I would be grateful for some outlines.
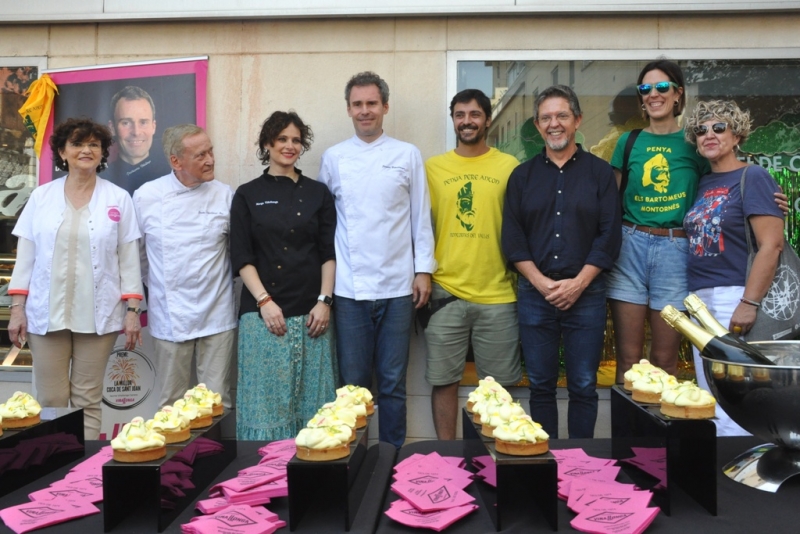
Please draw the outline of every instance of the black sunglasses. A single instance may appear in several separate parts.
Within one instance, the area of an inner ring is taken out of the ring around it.
[[[658,93],[665,94],[673,87],[677,90],[679,87],[676,83],[669,81],[664,81],[654,84],[643,84],[636,86],[640,96],[648,96],[651,92],[654,87]]]
[[[721,134],[725,132],[728,128],[728,124],[723,122],[719,122],[711,125],[711,130],[716,134]],[[696,137],[701,137],[706,135],[709,130],[709,126],[703,124],[697,126],[693,128],[693,132]]]

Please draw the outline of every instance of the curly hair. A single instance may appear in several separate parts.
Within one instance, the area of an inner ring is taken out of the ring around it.
[[[684,131],[684,136],[687,142],[696,146],[696,136],[693,130],[702,123],[712,120],[717,120],[727,123],[734,136],[740,137],[739,144],[744,144],[750,133],[752,124],[749,111],[742,111],[734,101],[711,100],[698,102],[691,114],[687,118]]]
[[[313,133],[310,127],[304,123],[297,113],[291,110],[287,112],[279,111],[273,112],[265,121],[262,126],[257,144],[258,148],[257,155],[263,165],[267,165],[270,159],[269,152],[265,147],[272,146],[282,131],[290,125],[296,126],[300,132],[300,141],[303,148],[301,155],[310,149],[313,139]]]
[[[673,109],[673,116],[678,116],[683,113],[686,104],[685,79],[681,69],[676,63],[663,58],[660,58],[647,64],[641,71],[637,79],[637,86],[642,84],[644,76],[649,72],[653,70],[659,70],[665,73],[669,79],[684,91],[680,96],[677,104]],[[643,97],[636,91],[638,102],[641,107],[643,104]],[[647,119],[647,113],[643,110],[643,118]]]
[[[83,142],[94,138],[101,143],[102,157],[100,165],[95,169],[99,173],[106,168],[109,155],[109,149],[113,142],[112,136],[108,128],[85,117],[80,118],[70,118],[55,127],[49,142],[53,155],[53,160],[57,169],[64,171],[69,171],[68,163],[61,157],[59,152],[65,149],[68,142]]]

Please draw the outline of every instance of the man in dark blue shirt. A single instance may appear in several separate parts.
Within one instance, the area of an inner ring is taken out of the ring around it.
[[[568,87],[559,85],[543,90],[534,103],[534,123],[546,144],[543,152],[515,169],[509,180],[503,214],[502,243],[504,255],[520,274],[518,285],[519,326],[526,368],[530,381],[530,413],[551,437],[558,438],[558,415],[556,401],[560,345],[563,339],[569,397],[568,438],[592,438],[597,415],[596,376],[603,348],[606,319],[605,288],[602,272],[611,269],[618,255],[621,241],[621,214],[615,178],[610,164],[581,149],[574,139],[582,117],[577,95]]]

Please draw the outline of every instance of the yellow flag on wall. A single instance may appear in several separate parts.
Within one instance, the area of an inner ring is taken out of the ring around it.
[[[41,157],[41,151],[44,134],[50,114],[54,97],[58,91],[57,87],[48,74],[43,74],[40,78],[32,83],[25,94],[29,96],[22,108],[18,109],[23,119],[24,124],[35,140],[35,150],[37,157]]]

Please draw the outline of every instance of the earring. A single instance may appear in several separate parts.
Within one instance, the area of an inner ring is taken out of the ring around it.
[[[646,111],[646,107],[643,103],[641,106],[642,111]]]

